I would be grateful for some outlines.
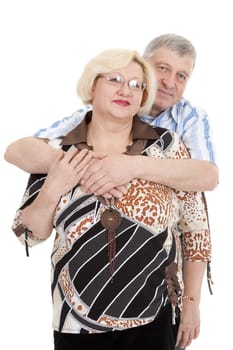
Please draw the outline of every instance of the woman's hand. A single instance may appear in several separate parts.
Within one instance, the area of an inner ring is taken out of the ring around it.
[[[182,309],[179,328],[177,337],[177,341],[176,346],[183,348],[190,345],[193,339],[195,339],[198,337],[200,330],[200,318],[199,303],[196,301],[191,301],[188,299],[184,299]]]
[[[53,222],[54,212],[58,202],[59,202],[61,196],[69,191],[78,184],[81,177],[87,165],[92,158],[92,154],[86,149],[79,151],[75,149],[67,152],[60,151],[55,159],[52,163],[45,181],[36,199],[27,207],[22,210],[22,220],[25,226],[27,226],[33,234],[36,239],[46,239],[51,234],[53,227]]]
[[[85,172],[88,165],[92,158],[92,153],[85,149],[79,151],[76,149],[67,152],[59,151],[58,155],[51,165],[45,182],[43,187],[43,191],[48,191],[50,196],[54,196],[60,198],[60,196],[70,191],[73,187],[77,185]]]

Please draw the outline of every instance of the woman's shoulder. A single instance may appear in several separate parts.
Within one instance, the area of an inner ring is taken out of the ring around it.
[[[189,153],[181,140],[179,136],[176,132],[164,128],[158,127],[154,128],[154,129],[159,136],[160,137],[154,140],[148,140],[147,147],[145,148],[156,148],[163,156],[163,158],[179,159],[184,158],[190,158],[190,157]]]

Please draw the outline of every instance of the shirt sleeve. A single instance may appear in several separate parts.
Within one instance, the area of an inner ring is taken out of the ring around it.
[[[61,137],[66,135],[79,124],[80,124],[84,117],[87,111],[91,109],[90,106],[86,106],[85,108],[81,109],[78,110],[68,117],[66,117],[53,123],[51,126],[47,128],[43,128],[37,131],[33,136],[39,138],[44,138],[53,139]]]
[[[179,232],[183,243],[183,247],[184,259],[191,261],[196,261],[209,262],[211,259],[211,242],[209,225],[207,207],[204,193],[200,192],[191,192],[175,191],[178,200],[179,208],[179,220],[177,226]],[[173,136],[173,141],[171,146],[168,150],[167,155],[170,158],[189,158],[186,148],[176,133],[171,133]]]
[[[194,108],[190,109],[187,114],[187,107],[185,113],[183,117],[183,127],[182,134],[180,134],[182,140],[188,150],[190,154],[191,158],[196,159],[207,160],[213,163],[216,163],[216,152],[214,147],[212,131],[210,126],[208,114],[203,110],[199,108]]]
[[[180,220],[178,224],[178,229],[181,234],[181,238],[183,243],[183,249],[184,259],[188,261],[196,261],[207,262],[211,261],[211,243],[210,234],[207,211],[205,198],[204,193],[196,192],[178,192],[177,197],[180,203]]]
[[[28,183],[19,208],[16,212],[12,225],[12,229],[16,236],[18,237],[19,241],[27,247],[31,247],[38,244],[42,242],[43,240],[35,237],[32,232],[28,230],[26,226],[23,223],[21,219],[21,211],[26,207],[32,203],[37,196],[45,180],[46,176],[46,174],[32,174],[29,178]]]

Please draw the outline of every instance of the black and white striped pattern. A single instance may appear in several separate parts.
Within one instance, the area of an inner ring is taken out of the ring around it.
[[[60,314],[60,332],[69,313],[81,324],[81,328],[98,331],[112,330],[114,328],[121,328],[120,324],[124,321],[139,319],[144,323],[146,319],[154,318],[162,306],[166,305],[167,297],[167,289],[164,271],[165,267],[173,261],[176,254],[175,242],[168,254],[163,246],[168,236],[167,230],[157,235],[151,232],[137,222],[123,216],[121,223],[116,233],[116,258],[115,271],[112,279],[109,270],[108,247],[107,234],[99,220],[81,236],[76,240],[71,248],[54,267],[52,287],[52,292],[59,287],[63,305]],[[64,231],[73,222],[84,214],[92,214],[96,207],[96,203],[88,201],[88,195],[73,202],[57,218],[56,225],[62,224]],[[59,281],[60,272],[64,269],[68,270],[72,287],[78,297],[89,311],[85,318],[70,305]],[[108,326],[100,325],[98,321],[105,316],[109,321]],[[119,319],[119,326],[114,322]]]

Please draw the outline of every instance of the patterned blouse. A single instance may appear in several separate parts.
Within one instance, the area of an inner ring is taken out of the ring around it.
[[[135,178],[128,184],[128,193],[114,203],[113,208],[120,213],[121,221],[115,233],[116,250],[114,260],[114,270],[111,274],[108,252],[109,243],[106,229],[101,224],[101,215],[106,209],[106,204],[101,198],[83,192],[79,185],[61,197],[53,218],[54,228],[56,232],[51,260],[52,270],[52,278],[51,282],[54,312],[53,325],[55,330],[68,333],[91,333],[112,331],[116,329],[121,330],[152,322],[165,305],[171,303],[175,306],[179,304],[183,289],[182,272],[182,258],[192,262],[210,261],[211,247],[207,213],[203,194],[198,192],[181,192],[160,184]],[[155,158],[189,158],[188,153],[176,133],[160,128],[152,128],[135,116],[133,126],[133,144],[128,149],[127,154],[134,155],[139,154]],[[32,246],[40,242],[29,231],[25,237],[25,228],[19,218],[20,211],[34,200],[43,184],[46,175],[31,175],[20,209],[17,211],[12,228],[22,242]],[[91,118],[91,112],[88,112],[84,121],[60,141],[60,147],[67,151],[75,147],[81,148],[87,147],[87,125]]]

